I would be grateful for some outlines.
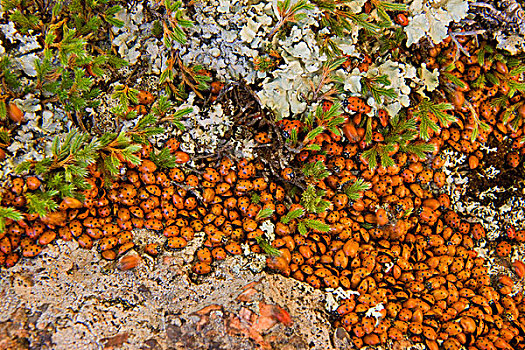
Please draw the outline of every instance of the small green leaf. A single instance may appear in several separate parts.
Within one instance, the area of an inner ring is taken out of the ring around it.
[[[304,216],[304,210],[301,208],[290,211],[280,219],[283,224],[288,224],[289,222],[302,216],[303,214]]]
[[[298,224],[298,230],[301,235],[305,236],[307,233],[307,229],[305,223],[302,221],[301,220]]]
[[[272,216],[275,210],[270,208],[266,208],[260,210],[256,217],[256,220],[261,219],[263,219],[268,218]]]
[[[362,197],[362,193],[360,193],[370,189],[371,188],[371,184],[367,182],[366,182],[362,179],[357,179],[353,184],[343,189],[345,193],[351,201],[355,201],[361,198]]]
[[[257,243],[266,254],[270,256],[277,256],[277,257],[281,255],[281,252],[276,248],[271,245],[266,239],[261,236],[257,236],[256,239]]]
[[[322,232],[329,232],[330,230],[330,225],[321,222],[317,220],[313,220],[307,219],[304,221],[307,227]]]
[[[315,151],[320,151],[321,149],[321,147],[319,145],[315,144],[310,144],[303,148],[304,150]]]
[[[319,126],[309,132],[306,137],[306,139],[311,140],[315,139],[315,137],[322,133],[325,129],[323,126]]]

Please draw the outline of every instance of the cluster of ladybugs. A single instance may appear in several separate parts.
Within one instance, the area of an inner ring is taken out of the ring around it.
[[[520,261],[514,261],[514,275],[489,276],[484,258],[478,257],[474,249],[475,241],[486,237],[484,226],[460,218],[450,207],[450,198],[445,194],[434,195],[435,190],[445,186],[445,175],[441,169],[445,161],[437,152],[446,142],[437,134],[433,140],[437,145],[436,152],[427,162],[400,152],[392,154],[396,164],[387,168],[380,167],[372,171],[357,159],[363,136],[356,132],[356,137],[333,146],[334,140],[328,135],[321,137],[323,155],[310,152],[305,161],[323,161],[332,174],[315,184],[326,191],[325,197],[331,200],[332,206],[317,217],[332,226],[329,233],[311,231],[306,237],[296,233],[294,227],[289,225],[292,234],[280,235],[272,244],[283,252],[280,259],[272,258],[269,266],[315,287],[340,287],[357,291],[361,294],[344,301],[336,312],[341,318],[336,323],[348,331],[357,347],[386,343],[390,340],[400,340],[407,336],[414,342],[424,342],[431,349],[460,349],[463,345],[479,349],[499,348],[514,349],[524,346],[525,321],[520,315],[525,308],[521,293],[511,297],[515,280],[525,277],[525,265]],[[371,183],[373,188],[364,192],[362,199],[351,202],[341,192],[355,181],[357,173]],[[380,304],[384,306],[379,319],[367,316],[367,311]],[[518,241],[525,235],[525,231],[516,231],[515,236]]]
[[[456,45],[449,37],[442,43],[429,50],[426,59],[427,66],[431,69],[445,67],[452,78],[445,77],[447,85],[455,87],[450,99],[455,108],[454,114],[459,120],[456,127],[443,130],[441,137],[446,140],[451,147],[457,151],[467,155],[470,168],[475,169],[482,163],[483,155],[479,148],[480,144],[488,141],[491,136],[500,144],[504,144],[509,139],[510,148],[505,157],[507,165],[512,168],[518,167],[522,162],[522,157],[525,151],[524,144],[525,99],[522,91],[512,87],[523,83],[525,77],[521,69],[509,69],[503,55],[500,55],[485,42],[478,43],[475,38],[463,37],[459,36],[457,41],[470,53],[470,57],[465,56],[462,51],[457,50]],[[477,133],[472,142],[473,134]],[[444,97],[444,91],[440,91]]]
[[[280,255],[267,258],[268,267],[318,288],[341,288],[360,292],[341,303],[335,324],[346,329],[357,347],[382,344],[407,338],[414,342],[426,344],[429,349],[516,349],[525,347],[525,305],[522,292],[514,295],[516,281],[525,277],[525,264],[514,260],[512,275],[489,276],[485,260],[474,251],[475,241],[486,237],[484,226],[464,219],[450,209],[450,198],[445,194],[435,194],[445,186],[444,160],[438,151],[448,146],[468,155],[470,168],[476,168],[484,158],[479,145],[493,135],[497,138],[505,133],[517,140],[523,133],[522,122],[515,131],[502,123],[501,111],[486,112],[489,100],[483,95],[499,96],[506,89],[492,86],[479,90],[456,91],[453,98],[459,122],[450,128],[430,133],[436,151],[426,160],[394,150],[389,155],[395,160],[395,165],[370,170],[359,154],[369,146],[364,140],[363,118],[371,109],[362,98],[352,97],[345,102],[346,113],[341,136],[328,132],[321,133],[313,141],[321,147],[320,151],[301,151],[296,158],[297,169],[309,162],[323,162],[331,174],[324,179],[306,178],[307,182],[324,191],[323,199],[331,201],[328,209],[317,214],[307,212],[296,218],[283,220],[290,211],[301,208],[299,195],[290,195],[289,190],[297,179],[292,168],[282,169],[280,180],[269,179],[263,163],[258,160],[224,158],[208,162],[191,173],[180,168],[160,169],[148,157],[153,148],[145,146],[141,152],[142,162],[138,167],[128,164],[126,174],[105,189],[101,175],[94,167],[90,167],[90,189],[84,191],[85,202],[65,197],[58,210],[42,218],[32,214],[17,222],[8,220],[6,230],[0,234],[0,264],[12,267],[21,257],[34,257],[57,237],[66,240],[76,239],[83,248],[91,248],[96,245],[105,259],[112,260],[134,247],[133,228],[146,228],[159,233],[165,243],[160,245],[158,237],[139,249],[152,256],[158,256],[164,249],[183,249],[197,233],[205,233],[204,245],[197,250],[192,270],[197,275],[211,272],[213,261],[244,253],[241,244],[247,243],[251,251],[261,254],[262,221],[271,220],[276,238],[271,243]],[[38,190],[41,185],[38,177],[12,178],[12,187],[3,193],[2,204],[25,210],[24,193]],[[470,83],[483,70],[509,76],[500,62],[489,68],[474,69],[473,57],[458,60],[452,73]],[[476,142],[470,142],[476,121],[465,107],[465,92],[488,125],[489,130],[479,129]],[[389,115],[381,109],[372,122],[372,142],[382,142],[381,128],[388,127]],[[361,177],[372,185],[359,199],[350,201],[345,191]],[[298,121],[283,120],[278,124],[284,138],[289,138],[294,131],[300,135],[303,124]],[[189,160],[189,155],[179,149],[179,142],[173,138],[165,144],[181,165]],[[330,231],[310,226],[304,236],[297,229],[305,219],[328,225]],[[447,44],[430,52],[429,67],[436,63],[436,57],[449,57]],[[497,255],[506,259],[512,248],[508,242],[500,242],[495,250]],[[509,166],[519,166],[522,146],[516,142],[514,156],[508,156]],[[272,141],[268,133],[260,132],[254,135],[257,142],[267,144]],[[508,237],[520,242],[525,240],[525,231],[510,231]],[[373,307],[379,310],[380,316],[366,316]],[[516,119],[525,109],[520,107],[515,112]],[[271,214],[262,218],[258,214],[265,210]],[[511,103],[521,103],[516,97]]]
[[[336,312],[341,318],[335,322],[350,333],[356,346],[375,345],[407,336],[414,342],[425,342],[431,348],[459,349],[462,344],[484,349],[492,345],[510,349],[523,345],[522,301],[520,295],[510,297],[516,276],[501,276],[496,282],[489,278],[484,262],[474,251],[474,240],[485,237],[483,226],[462,220],[455,212],[449,210],[450,200],[444,193],[435,198],[430,188],[443,186],[442,159],[438,154],[426,162],[401,152],[393,154],[397,165],[372,171],[358,159],[360,138],[336,142],[329,134],[319,138],[323,153],[305,151],[297,155],[298,161],[323,161],[331,173],[327,178],[313,182],[331,202],[329,209],[319,214],[308,213],[284,224],[281,218],[300,205],[285,206],[287,185],[265,180],[263,162],[241,159],[235,162],[226,157],[209,164],[193,174],[187,174],[179,168],[159,169],[148,157],[152,146],[144,146],[141,166],[135,167],[130,164],[125,176],[104,189],[101,174],[93,167],[89,168],[91,189],[83,191],[84,203],[69,197],[64,200],[57,211],[43,218],[29,214],[19,222],[9,221],[0,241],[0,261],[6,267],[14,266],[20,256],[33,257],[57,237],[67,240],[76,239],[84,249],[97,245],[105,259],[114,259],[134,246],[132,229],[144,227],[163,234],[166,249],[181,249],[199,232],[206,233],[204,244],[197,252],[192,269],[197,275],[211,272],[213,260],[222,260],[229,254],[242,254],[241,243],[247,242],[253,252],[262,252],[256,238],[263,236],[258,215],[263,208],[274,211],[268,219],[274,223],[276,238],[272,243],[281,255],[267,258],[269,267],[319,288],[326,287],[357,290],[360,295],[344,301]],[[4,193],[2,204],[24,208],[24,192],[37,190],[41,185],[37,177],[13,178],[11,188]],[[371,183],[373,188],[364,192],[361,199],[351,202],[342,191],[357,180],[356,173]],[[313,219],[331,225],[329,233],[313,229],[303,236],[296,231],[301,219]],[[178,149],[179,143],[174,138],[165,145],[181,164],[188,160],[188,155]],[[141,247],[145,253],[155,256],[161,253],[163,247],[156,242]],[[385,306],[379,321],[366,315],[367,311],[380,303]],[[525,270],[517,265],[516,272],[521,279]],[[299,196],[292,196],[291,200],[298,204]]]

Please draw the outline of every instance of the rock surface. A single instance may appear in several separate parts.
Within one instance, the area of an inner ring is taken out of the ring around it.
[[[136,269],[122,271],[118,263],[100,260],[98,252],[80,249],[74,243],[60,241],[46,249],[38,258],[23,261],[11,269],[1,271],[0,297],[3,301],[0,305],[0,349],[149,349],[333,349],[330,338],[333,332],[324,309],[324,293],[296,280],[263,272],[256,274],[242,266],[243,259],[230,258],[218,264],[210,275],[194,279],[184,258],[183,252],[163,256],[155,260],[144,256]]]

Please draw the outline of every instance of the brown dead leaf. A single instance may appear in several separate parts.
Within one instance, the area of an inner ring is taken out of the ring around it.
[[[270,317],[282,323],[288,327],[292,325],[292,319],[288,312],[281,307],[277,305],[272,305],[261,302],[259,304],[259,308],[261,316],[265,316]]]
[[[212,305],[207,306],[193,313],[193,315],[196,315],[201,316],[206,315],[213,311],[222,310],[222,306],[216,304],[212,304]]]
[[[260,316],[254,323],[252,327],[252,329],[260,333],[268,330],[272,328],[277,322],[277,321],[274,317],[270,316]]]
[[[120,333],[114,336],[109,338],[105,338],[100,341],[105,344],[104,349],[111,349],[120,347],[127,341],[129,337],[129,333],[125,332],[124,333]]]
[[[247,288],[249,289],[245,289],[237,298],[238,301],[245,302],[250,302],[254,299],[253,298],[257,293],[257,291],[253,288]]]

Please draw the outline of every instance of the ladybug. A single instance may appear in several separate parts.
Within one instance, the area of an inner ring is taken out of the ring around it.
[[[77,238],[77,242],[79,243],[79,246],[85,249],[91,249],[93,245],[93,240],[88,234],[84,233]]]
[[[420,183],[425,184],[429,183],[429,182],[433,181],[434,173],[431,169],[425,169],[417,175],[417,179]]]
[[[364,62],[362,62],[358,64],[357,67],[358,68],[360,72],[367,72],[369,68],[369,64]]]
[[[33,239],[35,239],[43,233],[46,227],[41,221],[37,221],[33,224],[33,228],[26,228],[26,232],[27,236]],[[20,226],[16,224],[10,227],[10,233],[14,236],[20,236],[22,230]]]
[[[295,173],[293,169],[289,168],[284,168],[281,172],[281,174],[282,178],[286,181],[293,181],[295,178]]]
[[[85,232],[86,232],[87,236],[88,234],[91,238],[95,239],[99,239],[103,237],[104,236],[103,231],[97,228],[86,228]]]
[[[122,231],[120,232],[115,236],[118,240],[118,244],[124,244],[129,242],[133,240],[133,236],[132,232],[128,230],[129,231]]]
[[[525,242],[525,230],[520,230],[516,231],[515,239],[520,243]]]
[[[58,231],[58,234],[61,239],[65,241],[71,241],[73,237],[69,229],[69,227],[60,227]]]
[[[495,347],[494,343],[485,337],[480,337],[476,339],[475,346],[479,349],[495,349]]]
[[[164,202],[163,206],[162,207],[162,216],[165,220],[172,219],[176,218],[177,214],[177,211],[174,206],[168,202]]]
[[[253,189],[253,185],[252,181],[246,180],[239,180],[235,188],[237,191],[244,192],[250,191]]]
[[[459,141],[461,137],[461,133],[460,133],[459,129],[455,128],[451,128],[449,129],[450,135],[450,140],[457,142]]]
[[[466,221],[461,221],[458,229],[460,233],[465,235],[469,233],[470,232],[470,228],[471,224]]]
[[[227,174],[227,175],[224,176],[224,181],[230,185],[233,185],[237,180],[237,173],[233,170],[229,170]]]
[[[295,129],[297,135],[300,131],[304,126],[304,125],[301,121],[297,120],[281,120],[280,123],[278,121],[277,125],[281,126],[282,131],[281,131],[284,138],[287,139],[291,138],[292,133]]]
[[[348,197],[344,194],[339,193],[332,198],[332,202],[337,210],[340,210],[346,207],[348,203]]]
[[[302,150],[297,156],[297,160],[301,162],[305,162],[307,161],[309,156],[309,152],[306,150]]]
[[[169,237],[166,241],[166,248],[173,249],[181,249],[187,246],[187,241],[182,237]]]
[[[41,183],[41,182],[38,178],[34,176],[31,176],[26,179],[26,184],[28,189],[31,190],[36,190],[40,187]]]
[[[248,208],[251,203],[248,197],[244,196],[240,197],[239,197],[237,201],[237,207],[240,211],[245,212],[246,212]]]
[[[143,211],[144,213],[148,213],[152,211],[155,207],[154,208],[154,203],[152,199],[150,198],[148,198],[140,203],[140,207]]]
[[[515,239],[516,237],[516,231],[514,226],[510,225],[508,225],[505,232],[507,237],[507,238],[511,239]]]
[[[379,109],[378,112],[378,117],[382,126],[385,127],[387,127],[390,117],[388,113],[385,109]]]
[[[267,144],[271,142],[271,140],[267,132],[260,132],[256,134],[255,133],[254,139],[257,143],[262,144]]]
[[[178,150],[176,151],[175,151],[173,155],[174,155],[175,163],[180,164],[182,164],[188,162],[190,158],[188,154],[185,152]]]
[[[164,146],[168,149],[171,154],[172,154],[179,149],[180,145],[180,142],[175,138],[169,138],[171,139],[167,140]]]
[[[238,175],[239,179],[248,179],[252,176],[255,175],[255,168],[251,163],[250,165],[242,167],[239,167],[238,171]]]
[[[178,226],[174,225],[170,225],[170,226],[165,227],[163,231],[164,236],[168,238],[173,237],[179,236],[180,232],[180,228]]]
[[[388,215],[385,209],[381,208],[379,208],[376,212],[375,214],[376,222],[378,226],[382,226],[386,225],[389,221]]]
[[[118,243],[118,239],[115,237],[105,237],[99,240],[99,249],[100,251],[104,251],[109,250],[115,247]]]
[[[507,162],[510,167],[514,168],[518,167],[518,166],[520,162],[520,157],[518,152],[509,152],[506,157]]]
[[[375,327],[375,319],[371,317],[364,317],[362,321],[362,326],[365,333],[368,334],[372,333]]]
[[[423,326],[423,334],[427,339],[431,340],[435,340],[437,339],[437,335],[436,331],[432,328],[427,326]]]
[[[325,100],[323,100],[322,105],[322,109],[324,113],[328,112],[333,105],[334,104],[333,101]]]
[[[319,161],[320,162],[324,164],[326,161],[326,155],[318,154],[310,158],[309,163],[315,163]]]
[[[118,268],[122,271],[125,271],[130,270],[135,268],[140,264],[141,260],[140,255],[131,254],[121,258],[118,264]]]
[[[398,13],[395,18],[395,22],[403,27],[408,26],[409,22],[409,20],[407,14],[403,13]]]
[[[514,268],[515,273],[517,274],[519,278],[523,278],[525,275],[525,262],[524,264],[521,260],[517,260],[513,262],[512,265]]]
[[[183,210],[184,208],[184,199],[179,195],[175,193],[171,196],[172,202],[176,209]]]
[[[190,211],[196,208],[198,203],[195,197],[189,197],[185,199],[184,203],[184,207],[186,210],[190,210]]]
[[[194,231],[199,232],[203,230],[204,225],[202,221],[198,219],[194,220],[193,219],[190,223],[190,226]]]
[[[404,169],[402,173],[401,174],[402,179],[403,177],[403,182],[408,183],[414,183],[416,179],[416,174],[415,176],[414,172],[409,169]]]
[[[180,183],[183,183],[185,180],[185,175],[182,170],[176,167],[169,169],[168,175],[170,179]]]
[[[471,230],[470,235],[476,240],[478,240],[486,237],[486,233],[484,227],[479,223],[473,223],[475,224],[471,225]]]
[[[213,81],[210,85],[210,92],[213,98],[212,97],[213,102],[224,86],[224,83],[223,83],[219,81]]]
[[[137,99],[139,103],[139,104],[146,105],[153,103],[153,102],[155,99],[155,98],[150,92],[143,90],[139,90],[138,94],[137,95]]]
[[[283,187],[281,186],[277,186],[277,187],[274,194],[274,198],[279,202],[283,201],[285,196],[285,192]]]
[[[232,160],[227,157],[223,157],[220,162],[219,165],[219,172],[222,176],[226,176],[233,166],[234,165],[232,161]]]
[[[349,55],[344,55],[340,58],[346,58],[346,59],[342,64],[341,66],[343,69],[348,71],[351,68],[352,64],[351,56]]]
[[[354,326],[352,330],[353,330],[354,335],[358,338],[363,338],[365,336],[365,332],[363,326],[359,325],[355,326]]]
[[[356,304],[355,300],[351,299],[345,299],[337,309],[335,312],[340,316],[344,316],[352,312],[355,308]],[[346,319],[346,323],[351,326],[350,320]],[[355,323],[351,323],[353,324],[357,323],[357,320]]]
[[[215,247],[211,252],[212,255],[215,260],[222,260],[226,259],[227,255],[227,254],[224,248],[220,247]]]
[[[243,220],[243,227],[244,231],[249,232],[256,230],[258,226],[256,221],[252,219],[247,218]]]
[[[174,224],[180,227],[188,226],[189,224],[187,219],[186,221],[186,219],[182,217],[178,217],[175,221]]]
[[[56,236],[56,232],[51,230],[47,230],[49,231],[46,231],[39,237],[38,244],[42,246],[49,244],[55,240]]]
[[[260,192],[260,191],[264,191],[267,187],[268,185],[265,179],[261,177],[257,178],[252,181],[253,189],[254,190]]]
[[[144,226],[145,228],[157,231],[159,231],[163,229],[163,225],[161,221],[157,219],[148,219],[144,221]]]
[[[231,185],[224,182],[220,182],[222,183],[218,183],[215,188],[215,193],[218,195],[222,195],[227,192],[231,189]],[[255,184],[255,180],[253,183]],[[254,185],[254,189],[256,189]]]
[[[349,111],[358,112],[364,112],[366,113],[370,107],[366,105],[364,101],[360,98],[355,96],[351,96],[344,100],[343,101],[343,107],[347,108]]]
[[[154,219],[163,220],[163,215],[161,209],[162,208],[154,208],[152,211],[146,214],[146,218],[149,219]]]
[[[184,238],[189,241],[193,239],[195,235],[195,229],[190,226],[182,226],[181,230],[180,231],[180,236]]]
[[[345,145],[341,154],[341,155],[346,159],[350,158],[356,155],[358,150],[358,146],[354,144],[349,144]]]
[[[159,196],[163,193],[162,192],[159,187],[160,186],[154,185],[147,185],[146,188],[146,192],[154,196],[161,197]]]
[[[20,258],[20,256],[18,252],[14,252],[10,254],[6,256],[5,255],[5,259],[4,263],[3,263],[6,268],[10,268],[16,265]]]
[[[212,262],[213,261],[211,252],[208,247],[204,247],[197,250],[196,255],[197,259],[201,262],[208,263],[208,264]]]
[[[141,164],[138,169],[140,171],[138,172],[147,173],[152,173],[156,171],[157,169],[157,168],[156,164],[151,161],[147,159],[146,159],[142,161]]]
[[[220,174],[214,169],[212,168],[206,168],[203,173],[202,176],[205,180],[214,183],[219,182],[221,178]]]
[[[456,338],[450,338],[446,340],[441,345],[444,350],[456,350],[461,349],[462,346]]]
[[[251,203],[253,204],[250,204],[245,214],[248,218],[255,218],[261,209],[262,208],[258,205]]]
[[[24,185],[24,180],[21,178],[14,178],[12,181],[11,191],[16,194],[18,195],[22,194]]]
[[[153,257],[155,257],[160,254],[161,250],[161,248],[159,244],[155,243],[149,243],[151,244],[147,244],[144,248],[144,252],[149,255]]]
[[[423,327],[421,323],[419,322],[411,322],[408,329],[412,334],[419,335],[423,333]]]
[[[191,174],[186,177],[186,185],[192,188],[198,187],[199,183],[199,181],[196,175]]]
[[[343,147],[337,143],[333,142],[329,142],[331,143],[328,143],[323,146],[323,150],[326,154],[328,156],[332,156],[341,155],[343,151]],[[338,157],[341,158],[343,157]]]
[[[203,262],[199,262],[192,266],[192,271],[197,274],[202,275],[207,274],[211,272],[211,266],[207,263]]]
[[[129,182],[137,187],[139,187],[135,185],[138,185],[140,180],[139,174],[136,171],[132,170],[128,170],[126,174],[126,177]],[[123,184],[125,185],[121,185],[121,188],[126,185],[128,184]]]
[[[154,174],[150,172],[143,172],[139,174],[140,179],[143,183],[147,185],[156,183],[156,178]]]
[[[229,253],[233,255],[238,255],[242,254],[242,248],[239,244],[235,242],[231,242],[225,246],[225,250]]]

